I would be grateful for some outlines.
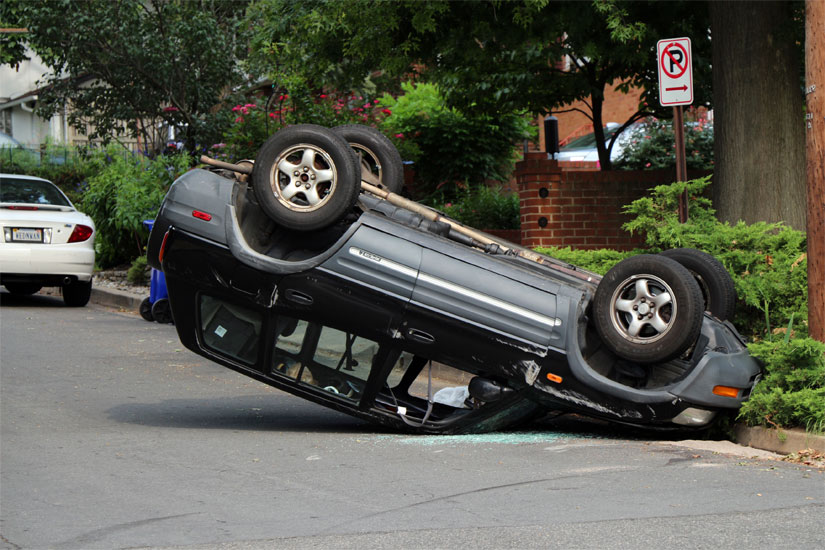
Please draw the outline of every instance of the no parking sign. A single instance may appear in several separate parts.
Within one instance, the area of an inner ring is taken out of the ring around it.
[[[692,65],[691,44],[690,37],[677,38],[660,40],[657,44],[657,58],[659,82],[659,97],[661,106],[669,106],[690,105],[693,101]]]

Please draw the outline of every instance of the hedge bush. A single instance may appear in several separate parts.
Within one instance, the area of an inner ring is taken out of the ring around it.
[[[751,425],[767,425],[787,427],[803,427],[811,431],[821,433],[825,430],[825,344],[810,338],[778,339],[771,341],[762,340],[748,345],[751,354],[763,360],[767,366],[764,378],[755,388],[750,398],[739,411],[739,418]]]

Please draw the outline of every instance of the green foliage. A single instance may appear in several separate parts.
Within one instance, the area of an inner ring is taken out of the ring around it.
[[[617,169],[638,170],[675,169],[675,137],[672,121],[665,121],[649,117],[643,123],[628,130],[630,134],[623,138],[627,141],[621,157],[612,165]],[[701,118],[697,122],[686,124],[684,129],[686,164],[688,169],[713,169],[714,136],[712,124]]]
[[[764,341],[748,345],[752,355],[761,359],[765,364],[765,375],[739,413],[739,418],[751,425],[816,428],[825,425],[825,344],[809,338],[797,338],[787,341]]]
[[[153,160],[141,156],[120,154],[120,149],[109,147],[109,156],[100,160],[99,172],[90,178],[80,208],[94,219],[97,233],[95,245],[98,265],[103,268],[128,262],[143,254],[143,249],[148,233],[142,222],[155,217],[165,194],[172,182],[189,168],[191,158],[185,155],[161,156]]]
[[[456,186],[466,183],[474,187],[488,180],[507,181],[516,159],[513,150],[516,143],[531,136],[529,121],[524,117],[507,113],[497,116],[471,114],[447,107],[438,87],[432,84],[406,82],[402,86],[404,94],[396,98],[386,93],[381,99],[381,104],[392,113],[383,120],[381,128],[386,134],[401,139],[400,149],[406,159],[415,161],[415,193],[420,198],[429,196],[446,185],[443,192],[449,196],[456,192]]]
[[[603,275],[616,264],[622,260],[629,257],[640,253],[640,251],[618,251],[610,249],[581,250],[568,247],[561,248],[554,247],[548,248],[536,248],[537,251],[548,255],[565,262],[599,274]]]
[[[436,209],[443,212],[448,216],[468,226],[481,229],[518,229],[520,225],[519,198],[517,193],[506,191],[499,186],[480,185],[475,187],[464,186],[457,194],[456,199],[449,201],[436,201],[431,205]]]
[[[158,120],[176,128],[190,151],[215,142],[220,135],[220,120],[209,114],[229,87],[241,81],[237,59],[245,53],[242,35],[246,29],[237,25],[244,6],[241,2],[193,2],[185,0],[162,0],[130,1],[90,0],[79,2],[71,0],[4,0],[2,12],[5,24],[29,29],[24,40],[52,71],[41,84],[37,105],[38,114],[47,119],[70,103],[69,122],[91,137],[108,141],[123,135],[141,136],[144,144],[150,144]],[[154,144],[157,151],[163,146],[161,142]]]
[[[672,110],[659,106],[656,64],[650,61],[657,40],[664,36],[691,36],[693,41],[695,97],[697,104],[706,104],[710,96],[710,49],[708,12],[689,2],[670,2],[665,9],[650,2],[550,2],[543,0],[453,2],[404,0],[377,2],[366,0],[258,0],[246,16],[253,31],[250,60],[275,78],[299,75],[306,83],[343,89],[359,88],[368,74],[407,79],[412,74],[439,85],[448,105],[464,112],[495,117],[510,113],[543,113],[578,100],[586,100],[595,127],[600,130],[605,125],[601,117],[605,87],[613,85],[626,94],[632,86],[644,89],[638,110],[630,116],[628,123],[650,114],[668,118]],[[606,151],[599,152],[603,168],[611,166]],[[563,59],[571,60],[564,69],[552,61]]]
[[[17,69],[20,62],[26,59],[25,33],[18,33],[5,32],[0,34],[0,65],[10,65]],[[19,22],[21,18],[22,6],[14,2],[4,2],[0,4],[0,28],[8,29],[13,28],[19,28]]]
[[[389,110],[381,106],[378,99],[372,100],[356,94],[317,94],[310,96],[303,89],[297,94],[286,93],[273,95],[268,102],[259,101],[235,105],[231,110],[233,121],[223,136],[223,142],[212,147],[209,154],[231,162],[243,159],[254,159],[263,142],[279,129],[292,124],[316,124],[327,127],[356,123],[377,126],[383,118],[390,114]]]
[[[805,234],[778,223],[772,224],[760,222],[751,225],[742,222],[732,225],[717,221],[709,201],[703,194],[710,181],[710,176],[702,179],[656,187],[650,196],[640,199],[625,207],[625,212],[634,215],[634,219],[623,226],[627,230],[644,234],[647,245],[655,251],[669,248],[690,247],[706,251],[721,261],[733,277],[739,299],[735,323],[743,333],[772,338],[772,328],[784,327],[793,316],[793,329],[806,333],[807,307],[807,262]],[[678,196],[685,188],[689,196],[689,222],[684,224],[679,223],[677,214]]]
[[[130,267],[127,272],[126,278],[130,283],[138,285],[146,285],[149,281],[150,274],[148,266],[148,259],[144,254],[134,259]]]

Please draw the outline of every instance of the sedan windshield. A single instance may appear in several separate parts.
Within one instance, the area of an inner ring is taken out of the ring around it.
[[[73,207],[67,199],[57,187],[48,181],[17,178],[3,176],[0,180],[0,202],[5,203],[33,204],[42,205],[50,205],[68,207]]]

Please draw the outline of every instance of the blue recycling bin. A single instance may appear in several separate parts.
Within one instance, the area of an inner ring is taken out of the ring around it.
[[[155,321],[166,324],[173,322],[168,299],[168,292],[164,273],[158,269],[151,268],[150,283],[150,293],[149,297],[145,298],[140,305],[140,313],[142,317],[148,321]],[[144,220],[143,223],[151,232],[153,226],[154,220]]]

